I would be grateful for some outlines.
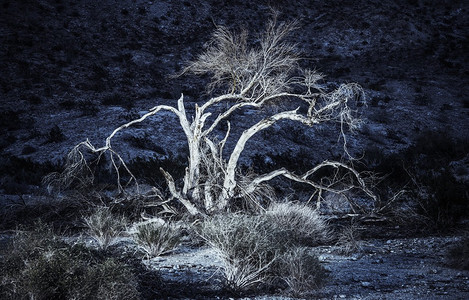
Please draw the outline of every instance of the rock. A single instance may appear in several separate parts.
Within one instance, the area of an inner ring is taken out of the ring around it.
[[[365,282],[361,282],[361,286],[363,287],[367,287],[368,288],[372,286],[370,282],[363,281]]]

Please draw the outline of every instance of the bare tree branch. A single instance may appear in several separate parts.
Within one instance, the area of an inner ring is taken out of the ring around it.
[[[281,120],[288,120],[310,126],[326,122],[340,122],[340,135],[343,139],[344,151],[351,157],[347,150],[346,130],[356,128],[360,123],[354,104],[364,99],[363,90],[359,85],[352,83],[342,85],[329,93],[321,83],[323,75],[313,70],[303,70],[299,66],[300,57],[295,45],[285,39],[296,27],[296,23],[278,23],[276,13],[272,19],[267,25],[256,46],[251,47],[247,30],[236,34],[221,26],[217,28],[205,52],[201,54],[183,70],[182,74],[191,73],[196,75],[210,74],[212,80],[208,88],[211,92],[225,91],[221,94],[210,98],[200,105],[195,104],[193,114],[187,115],[183,95],[178,99],[176,107],[165,105],[155,106],[142,116],[115,129],[106,139],[104,147],[96,148],[87,140],[75,146],[69,154],[66,169],[60,174],[54,174],[48,177],[49,182],[68,187],[73,180],[82,180],[84,184],[93,181],[92,175],[87,177],[79,177],[80,173],[89,171],[89,166],[82,151],[86,150],[101,155],[108,153],[113,167],[116,172],[119,189],[124,192],[126,187],[121,185],[121,173],[125,172],[130,178],[126,185],[137,180],[121,157],[112,147],[111,142],[119,132],[135,124],[140,123],[162,111],[172,112],[178,119],[185,136],[189,151],[189,156],[182,186],[177,186],[172,176],[166,170],[161,170],[166,180],[171,196],[182,204],[190,214],[210,213],[228,208],[232,199],[242,197],[249,197],[256,202],[256,192],[271,179],[280,176],[310,185],[317,191],[326,191],[342,193],[357,186],[375,201],[376,198],[366,185],[360,174],[353,167],[343,163],[326,161],[300,176],[296,175],[293,170],[280,169],[267,174],[243,176],[239,172],[238,161],[248,142],[254,135]],[[280,101],[296,101],[298,108],[294,110],[284,110],[268,115],[241,133],[227,159],[223,152],[232,129],[232,124],[226,120],[233,114],[245,108],[261,109]],[[329,167],[346,171],[350,178],[340,177],[332,178],[330,182],[314,182],[310,177],[323,167]],[[219,143],[211,136],[221,123],[226,121],[228,126],[224,137]],[[341,187],[336,183],[345,183],[345,179],[352,179]],[[301,113],[300,107],[308,108],[306,113]]]

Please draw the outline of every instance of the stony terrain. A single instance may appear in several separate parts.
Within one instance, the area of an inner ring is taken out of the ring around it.
[[[0,203],[7,204],[8,211],[33,207],[38,202],[50,200],[41,184],[41,178],[50,171],[59,170],[65,156],[75,144],[88,138],[98,146],[114,128],[137,117],[155,105],[162,104],[174,105],[182,92],[189,107],[208,98],[205,89],[208,79],[193,76],[171,77],[181,71],[186,62],[201,54],[217,24],[233,29],[246,28],[255,32],[261,31],[270,14],[270,6],[281,10],[280,21],[298,20],[298,29],[291,38],[304,54],[303,66],[319,70],[326,75],[325,83],[331,88],[345,82],[356,82],[364,87],[369,105],[360,109],[364,123],[359,131],[349,136],[349,150],[358,157],[363,155],[370,168],[380,165],[387,155],[401,155],[429,133],[443,141],[453,138],[469,141],[469,56],[469,7],[465,1],[377,1],[283,1],[223,1],[201,0],[192,1],[92,0],[0,0]],[[459,223],[459,228],[441,234],[421,235],[400,230],[385,237],[369,235],[361,241],[361,248],[350,255],[341,255],[336,245],[315,248],[332,279],[313,297],[327,299],[464,299],[469,298],[469,272],[449,268],[445,262],[445,252],[467,232],[467,223]],[[180,290],[182,298],[288,299],[274,292],[265,296],[228,294],[219,287],[219,264],[208,249],[188,246],[169,256],[152,260],[149,264]],[[339,159],[343,151],[334,126],[303,129],[295,125],[287,124],[270,129],[252,141],[242,161],[248,165],[257,153],[263,159],[286,153],[313,164],[326,159]],[[140,126],[130,129],[118,137],[117,148],[127,160],[143,157],[183,156],[186,150],[176,120],[160,115]],[[469,182],[469,155],[466,149],[455,151],[443,147],[440,154],[445,166],[467,193]],[[241,131],[256,113],[249,111],[233,119]],[[67,218],[44,208],[44,214]],[[1,221],[2,229],[11,229],[11,223]],[[326,203],[331,213],[338,208],[332,203]],[[75,221],[66,226],[78,226]]]
[[[330,272],[330,278],[322,289],[309,296],[315,299],[466,299],[469,295],[469,272],[455,270],[448,267],[445,258],[447,249],[461,237],[428,237],[426,238],[375,239],[360,241],[360,250],[351,255],[342,255],[338,246],[323,246],[314,249],[323,264]],[[153,268],[160,270],[167,281],[189,286],[197,286],[201,294],[213,294],[214,290],[220,289],[222,281],[221,271],[222,265],[210,248],[182,248],[172,255],[153,259],[149,263]],[[231,295],[222,297],[234,299],[296,299],[274,293],[263,296],[241,296]]]
[[[429,130],[467,138],[468,91],[467,42],[468,31],[467,8],[462,1],[431,2],[421,1],[406,2],[354,1],[352,5],[341,1],[298,1],[286,5],[281,1],[250,5],[241,1],[229,1],[222,5],[215,1],[85,1],[4,1],[2,3],[0,30],[1,84],[2,138],[1,148],[4,155],[17,155],[37,161],[58,160],[76,143],[89,137],[97,145],[115,127],[157,104],[174,102],[183,91],[189,106],[192,101],[203,101],[206,79],[187,76],[175,79],[168,77],[179,72],[186,62],[202,52],[216,24],[236,28],[262,29],[270,13],[268,3],[282,11],[281,21],[298,20],[298,29],[292,39],[304,53],[304,65],[326,74],[326,82],[333,86],[345,82],[356,82],[366,88],[370,106],[362,111],[366,121],[352,151],[359,153],[374,145],[394,153],[411,144],[419,133]],[[289,146],[296,151],[313,148],[325,157],[332,155],[324,151],[336,138],[320,130],[308,129],[303,144],[277,129],[265,134],[280,137],[277,153]],[[162,119],[158,119],[144,128],[148,138],[153,139],[167,151],[177,152],[182,145],[178,143],[177,130],[173,133],[177,138],[157,135],[173,125],[152,126]],[[264,147],[254,147],[253,152],[260,151]],[[142,155],[152,154],[144,151]]]

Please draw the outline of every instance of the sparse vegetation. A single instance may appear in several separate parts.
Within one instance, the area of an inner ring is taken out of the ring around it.
[[[352,221],[349,225],[343,227],[338,234],[338,238],[336,244],[340,247],[340,251],[344,254],[348,255],[360,249],[361,244],[360,243],[360,234],[358,225]]]
[[[286,202],[282,203],[274,202],[270,206],[265,213],[265,218],[276,227],[285,232],[292,244],[296,245],[313,246],[323,244],[331,239],[332,234],[328,229],[323,217],[320,216],[318,212],[306,204]]]
[[[320,288],[327,278],[327,272],[321,265],[317,257],[311,253],[311,249],[303,247],[294,247],[281,256],[278,268],[280,278],[287,284],[288,288],[287,292],[296,297],[303,297]]]
[[[309,244],[313,241],[317,243],[325,238],[327,230],[323,222],[314,212],[303,206],[306,212],[300,212],[300,206],[286,203],[272,206],[270,211],[259,215],[232,214],[226,215],[219,215],[203,221],[198,230],[200,234],[217,252],[224,263],[224,273],[228,286],[235,290],[245,290],[260,285],[271,285],[283,281],[287,282],[294,293],[302,293],[308,288],[313,289],[319,285],[323,276],[318,276],[324,272],[314,256],[297,247],[305,242]]]
[[[417,138],[413,145],[401,153],[385,154],[379,149],[371,148],[365,153],[364,161],[370,169],[385,178],[378,187],[377,191],[383,204],[395,195],[391,191],[405,190],[407,195],[413,201],[412,214],[407,213],[408,226],[420,227],[417,230],[435,230],[444,231],[453,227],[462,217],[466,216],[469,209],[469,201],[464,181],[458,180],[456,171],[451,167],[451,163],[463,160],[469,151],[469,144],[466,140],[449,138],[444,131],[422,132]],[[400,205],[398,201],[394,201],[393,210],[407,209],[407,207]],[[423,227],[418,225],[423,222],[427,225]],[[403,216],[402,212],[395,215]]]
[[[125,218],[126,217],[113,215],[108,207],[98,207],[93,214],[83,219],[89,231],[89,233],[98,244],[101,249],[107,249],[118,235],[125,230],[126,222],[127,222]]]
[[[120,299],[140,299],[137,289],[138,283],[136,278],[128,266],[114,258],[106,258],[79,244],[69,245],[60,240],[48,226],[37,224],[37,228],[32,232],[22,231],[13,237],[8,247],[0,249],[2,257],[0,261],[0,298],[5,299]]]
[[[137,243],[146,253],[150,257],[156,257],[170,252],[176,248],[180,241],[180,234],[179,230],[175,225],[167,223],[162,224],[158,222],[151,222],[145,224],[137,225],[136,229],[136,233],[134,233],[133,238]]]
[[[265,219],[258,216],[253,216],[238,214],[233,214],[229,215],[221,215],[215,216],[203,222],[198,230],[207,243],[215,249],[224,263],[224,273],[227,286],[235,290],[243,290],[251,288],[257,284],[269,282],[271,276],[270,272],[272,266],[279,257],[284,245],[278,243],[280,242],[274,235],[278,233],[272,230],[271,224],[268,224]]]

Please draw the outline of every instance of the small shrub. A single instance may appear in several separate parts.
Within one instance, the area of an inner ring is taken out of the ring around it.
[[[469,108],[469,100],[467,99],[463,99],[462,102],[463,108]]]
[[[339,233],[338,238],[336,245],[339,246],[342,253],[347,255],[351,253],[360,249],[360,234],[358,230],[358,227],[356,223],[351,223],[351,224],[343,228],[341,232]]]
[[[110,258],[99,264],[97,264],[91,273],[93,276],[89,279],[93,279],[95,285],[98,285],[95,298],[100,299],[140,299],[137,289],[137,281],[134,275],[126,265],[114,259]],[[91,293],[89,296],[94,297]]]
[[[381,99],[380,97],[373,97],[370,102],[370,105],[373,107],[378,107],[379,105],[379,103]]]
[[[320,264],[319,260],[308,248],[302,247],[296,247],[282,255],[279,265],[279,274],[282,279],[288,286],[288,290],[293,296],[298,297],[307,296],[312,290],[320,288],[327,277],[326,271]]]
[[[100,81],[106,79],[109,75],[109,74],[105,67],[96,63],[92,66],[93,77],[91,78],[96,81]]]
[[[415,96],[414,103],[419,106],[429,106],[427,105],[431,104],[431,100],[427,95],[421,94],[419,94]]]
[[[5,299],[110,299],[138,299],[137,280],[127,265],[111,258],[105,258],[81,245],[68,245],[55,236],[50,228],[40,224],[31,232],[21,232],[12,238],[10,245],[4,249],[0,263],[0,298]]]
[[[111,244],[114,238],[118,236],[125,228],[126,221],[123,216],[117,216],[113,215],[108,207],[101,207],[96,209],[94,213],[84,219],[85,223],[88,228],[90,234],[93,238],[98,244],[99,248],[103,249],[107,249]]]
[[[153,222],[137,226],[137,231],[134,235],[134,239],[141,248],[151,257],[156,257],[167,253],[171,251],[176,248],[180,241],[180,233],[178,228],[171,224],[162,224]]]
[[[453,106],[451,104],[445,103],[440,107],[440,111],[445,111],[454,109],[453,108]]]
[[[279,280],[291,284],[298,292],[302,292],[300,285],[309,285],[316,277],[299,278],[306,275],[295,274],[292,275],[288,272],[308,268],[308,272],[317,267],[312,262],[313,258],[304,253],[300,256],[299,250],[294,250],[297,244],[307,241],[315,243],[319,240],[312,237],[316,234],[327,237],[325,226],[316,213],[302,205],[288,204],[279,204],[274,206],[264,214],[254,216],[250,215],[235,214],[218,216],[205,220],[198,229],[201,235],[218,253],[224,263],[224,273],[228,286],[235,290],[245,290],[260,284],[273,285]],[[295,259],[306,259],[307,266],[299,265]],[[296,277],[289,283],[287,279],[291,276]],[[301,213],[301,208],[306,210],[305,214]],[[291,264],[287,266],[292,270],[286,269],[285,264]],[[307,281],[301,283],[303,279]]]
[[[144,8],[146,7],[139,7],[138,9],[138,13],[141,15],[146,15],[147,13],[146,9]]]
[[[62,131],[62,129],[57,125],[53,126],[46,135],[47,141],[46,139],[46,143],[58,143],[64,141],[66,138]]]
[[[469,237],[467,237],[463,239],[456,245],[449,250],[447,256],[447,261],[449,265],[450,266],[457,269],[468,270],[469,270]]]
[[[376,82],[370,83],[368,87],[373,90],[378,91],[382,91],[385,87],[386,82],[384,81],[386,80],[382,79]]]
[[[258,216],[252,216],[237,214],[231,215],[220,215],[204,221],[198,230],[207,243],[215,249],[224,263],[223,269],[227,285],[232,289],[237,290],[243,290],[248,289],[259,283],[267,283],[271,277],[270,268],[274,262],[279,258],[282,246],[278,244],[274,237],[275,233],[272,229],[265,221],[265,219]]]
[[[67,99],[58,103],[59,107],[70,110],[75,108],[78,104],[78,103],[72,100],[68,99]]]
[[[21,116],[20,118],[21,111],[3,110],[0,113],[0,128],[3,128],[7,130],[15,130],[20,129],[23,123]]]
[[[297,245],[314,246],[325,242],[331,239],[331,233],[327,228],[325,221],[321,217],[316,210],[305,204],[287,202],[283,203],[272,203],[265,213],[265,216],[270,223],[278,229],[275,230],[285,232],[286,238],[293,244]]]

